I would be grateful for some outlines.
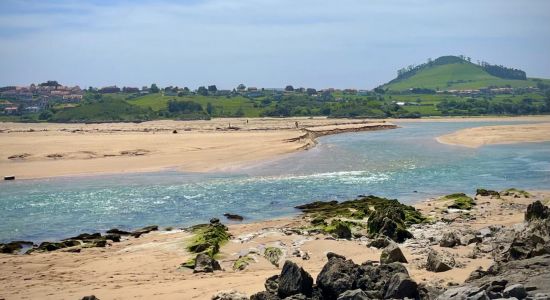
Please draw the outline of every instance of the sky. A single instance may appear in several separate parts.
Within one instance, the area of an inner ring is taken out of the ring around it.
[[[371,89],[394,78],[398,69],[444,55],[464,55],[470,58],[522,69],[531,77],[550,78],[550,1],[546,0],[337,0],[184,0],[180,1],[126,0],[79,1],[75,0],[0,0],[0,85],[24,85],[52,80],[68,85],[93,86],[141,86],[156,83],[161,87],[169,85],[194,88],[215,83],[220,88],[234,88],[240,83],[250,86],[276,88],[291,84],[297,87]]]

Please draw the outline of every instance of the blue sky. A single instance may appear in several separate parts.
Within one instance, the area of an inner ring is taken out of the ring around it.
[[[86,1],[66,0],[48,1],[0,0],[0,85],[20,85],[52,80],[83,86],[143,86],[155,82],[161,86],[174,85],[195,88],[200,85],[215,84],[221,88],[232,88],[240,83],[261,87],[281,87],[287,85],[321,88],[372,88],[395,77],[397,69],[443,55],[463,54],[472,58],[523,69],[531,77],[550,78],[550,0],[467,0],[463,1],[421,0],[202,0],[174,1],[120,0]]]

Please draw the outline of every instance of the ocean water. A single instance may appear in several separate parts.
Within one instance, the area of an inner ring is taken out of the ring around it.
[[[529,143],[485,146],[477,149],[439,144],[434,137],[463,128],[496,124],[491,122],[421,123],[404,123],[399,129],[383,131],[341,134],[320,138],[317,147],[279,159],[229,173],[184,173],[172,171],[115,175],[88,176],[6,182],[0,183],[0,242],[15,240],[29,240],[37,242],[58,239],[84,232],[104,231],[113,227],[131,229],[152,224],[163,226],[186,226],[208,221],[212,216],[224,220],[221,214],[228,212],[240,214],[250,221],[290,215],[298,213],[293,206],[317,200],[347,200],[362,194],[370,194],[398,199],[406,203],[455,192],[474,193],[476,188],[504,189],[511,187],[526,189],[550,189],[550,143]]]

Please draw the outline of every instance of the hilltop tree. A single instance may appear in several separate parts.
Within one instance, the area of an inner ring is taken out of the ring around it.
[[[246,89],[246,86],[245,85],[241,83],[241,84],[238,85],[237,90],[241,91]]]
[[[288,85],[285,87],[285,91],[289,91],[290,92],[294,91],[294,89],[292,85]]]
[[[53,81],[49,80],[48,81],[44,83],[40,83],[39,86],[43,86],[54,87],[60,86],[60,85],[57,81]]]
[[[214,92],[214,94],[217,90],[217,89],[216,85],[209,85],[208,88],[208,92]]]
[[[206,87],[202,86],[200,86],[197,91],[198,94],[203,96],[207,96],[208,94],[208,89],[207,91]]]
[[[153,83],[150,88],[151,93],[159,93],[160,91],[160,90],[156,84],[154,83]]]

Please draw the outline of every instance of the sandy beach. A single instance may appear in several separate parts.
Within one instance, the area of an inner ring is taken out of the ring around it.
[[[238,167],[276,158],[282,155],[310,148],[315,142],[315,137],[328,134],[334,129],[336,133],[343,132],[383,129],[391,123],[375,121],[317,118],[297,118],[283,119],[264,118],[260,119],[217,119],[210,121],[155,121],[136,124],[131,123],[77,124],[44,124],[0,123],[0,168],[3,176],[15,175],[18,179],[101,173],[113,173],[155,171],[170,168],[193,172],[201,172]],[[317,134],[313,136],[306,134],[309,130]],[[318,126],[322,126],[322,132],[315,131]]]
[[[219,171],[251,165],[282,157],[287,154],[311,148],[315,143],[315,138],[322,135],[353,131],[385,129],[393,123],[405,122],[512,121],[535,122],[547,122],[542,124],[497,126],[468,129],[438,138],[439,142],[472,147],[478,147],[485,144],[498,143],[545,141],[550,140],[549,116],[524,116],[526,117],[437,118],[398,120],[362,120],[315,118],[266,118],[244,119],[215,119],[208,121],[157,121],[138,123],[67,124],[49,123],[0,123],[0,168],[2,176],[13,175],[20,179],[89,174],[157,171],[167,169],[196,172]]]
[[[273,246],[283,249],[283,260],[291,260],[303,267],[315,278],[327,260],[326,253],[330,251],[343,255],[358,263],[369,260],[378,261],[382,250],[366,246],[368,239],[334,239],[322,234],[307,234],[299,231],[310,223],[303,214],[294,218],[280,219],[254,223],[229,225],[231,240],[222,247],[218,259],[224,271],[217,271],[213,273],[194,273],[190,270],[178,266],[194,256],[184,249],[192,234],[179,230],[154,232],[138,238],[129,237],[118,243],[111,243],[105,248],[90,248],[74,253],[62,250],[48,253],[34,253],[30,255],[0,255],[0,299],[77,299],[93,294],[101,299],[208,299],[218,291],[233,289],[249,295],[264,289],[263,285],[266,278],[280,272],[280,268],[271,264],[260,253],[266,247]],[[413,279],[420,283],[429,283],[442,285],[462,283],[472,271],[479,267],[487,268],[492,262],[491,257],[481,256],[474,258],[470,255],[476,244],[444,248],[454,256],[459,266],[448,271],[436,273],[425,270],[426,249],[422,237],[429,234],[441,237],[442,232],[455,229],[466,229],[477,230],[491,226],[509,226],[522,222],[526,205],[536,200],[548,201],[549,191],[531,192],[530,198],[509,196],[496,199],[489,197],[476,196],[476,207],[468,213],[470,220],[466,220],[462,214],[445,211],[446,202],[435,198],[420,203],[415,207],[435,220],[451,219],[451,223],[437,223],[411,230],[416,237],[399,245],[409,263],[405,264]],[[239,256],[249,254],[253,259],[245,270],[233,271],[232,266]],[[309,259],[305,260],[294,255],[296,251],[309,254]],[[441,250],[441,246],[432,244],[432,249]]]
[[[444,135],[437,138],[440,143],[463,146],[473,148],[477,148],[484,145],[499,144],[521,143],[528,142],[543,142],[550,141],[550,123],[537,123],[535,124],[501,125],[502,126],[487,126],[463,129],[450,134]]]

